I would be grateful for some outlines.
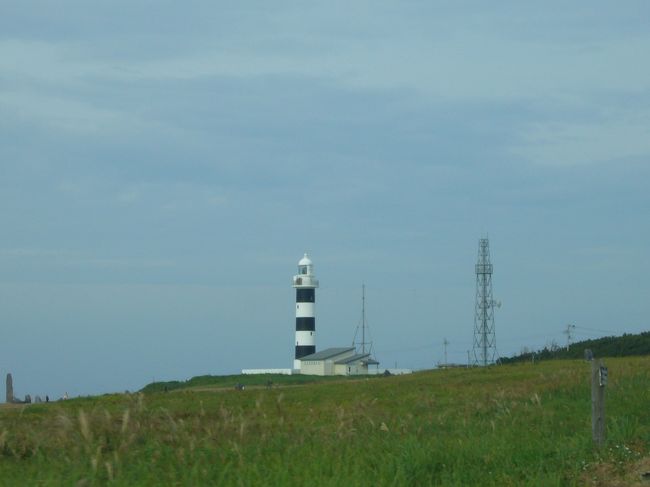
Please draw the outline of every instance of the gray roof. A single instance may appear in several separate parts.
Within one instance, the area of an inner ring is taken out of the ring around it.
[[[355,362],[365,362],[368,364],[378,364],[378,362],[371,358],[369,353],[364,354],[356,354],[350,357],[344,358],[335,362],[335,364],[347,364]]]
[[[309,361],[326,360],[341,354],[354,350],[354,347],[340,347],[338,348],[329,348],[300,358],[301,361]]]

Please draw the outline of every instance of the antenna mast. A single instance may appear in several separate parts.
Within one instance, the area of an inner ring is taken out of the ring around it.
[[[365,283],[362,283],[362,343],[361,341],[362,349],[362,353],[365,354],[365,330],[366,326],[365,309]]]
[[[475,267],[476,277],[476,293],[473,350],[473,365],[484,366],[494,364],[498,356],[496,348],[496,342],[494,322],[494,307],[500,307],[501,303],[493,299],[492,290],[492,277],[493,267],[490,261],[489,242],[488,238],[483,238],[479,240],[478,260]]]
[[[356,327],[355,335],[353,341],[353,346],[360,345],[362,354],[366,354],[366,345],[370,345],[367,353],[372,353],[372,342],[366,342],[366,327],[367,329],[365,306],[365,282],[362,286],[362,310],[360,324]],[[355,342],[358,335],[359,329],[361,327],[361,342]]]

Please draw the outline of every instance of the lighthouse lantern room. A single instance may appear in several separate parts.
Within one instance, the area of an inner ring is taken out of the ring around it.
[[[300,369],[300,358],[315,353],[316,349],[315,344],[315,289],[319,286],[319,282],[315,277],[313,271],[313,264],[306,252],[298,264],[298,275],[293,276],[293,286],[296,290],[296,323],[295,346],[294,369]]]

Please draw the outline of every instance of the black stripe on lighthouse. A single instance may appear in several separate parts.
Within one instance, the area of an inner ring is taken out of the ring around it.
[[[315,303],[315,289],[311,288],[304,289],[298,288],[296,291],[296,303]]]
[[[315,317],[296,317],[296,331],[315,331]]]
[[[315,345],[311,345],[307,346],[303,345],[297,345],[295,348],[295,359],[299,359],[305,356],[315,353]]]

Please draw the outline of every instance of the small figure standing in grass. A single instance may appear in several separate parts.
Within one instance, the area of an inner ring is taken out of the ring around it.
[[[269,379],[266,384],[267,389],[271,389],[273,386],[273,382]]]

